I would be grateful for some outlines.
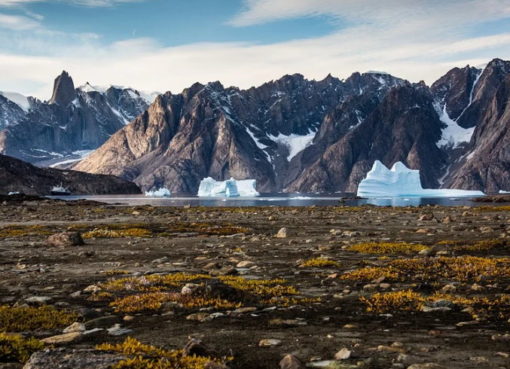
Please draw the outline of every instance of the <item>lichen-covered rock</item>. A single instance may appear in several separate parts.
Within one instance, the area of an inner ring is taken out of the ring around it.
[[[109,353],[90,350],[49,349],[42,351],[33,354],[30,359],[22,369],[47,369],[51,368],[66,369],[107,369],[125,358],[124,356]]]

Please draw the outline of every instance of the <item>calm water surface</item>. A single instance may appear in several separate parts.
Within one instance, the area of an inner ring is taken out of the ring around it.
[[[155,198],[147,197],[143,195],[115,195],[93,196],[76,196],[54,197],[68,200],[87,199],[112,204],[118,204],[135,206],[140,205],[167,206],[183,206],[187,205],[196,206],[221,207],[277,206],[334,206],[339,205],[356,206],[369,204],[379,206],[394,206],[398,207],[405,206],[440,205],[447,206],[478,206],[483,204],[472,201],[472,197],[450,198],[395,197],[364,199],[349,199],[342,201],[342,194],[335,194],[330,196],[318,195],[284,194],[267,194],[259,197],[241,198],[209,198],[187,197]]]

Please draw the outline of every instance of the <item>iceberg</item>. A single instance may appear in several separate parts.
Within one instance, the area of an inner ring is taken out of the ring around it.
[[[145,192],[145,196],[150,197],[170,197],[171,195],[171,191],[166,188],[161,188],[154,190]]]
[[[402,162],[396,162],[390,170],[383,164],[376,159],[372,168],[368,173],[365,179],[362,180],[358,187],[357,195],[361,197],[373,198],[382,197],[452,197],[475,196],[484,196],[484,193],[480,191],[474,191],[450,189],[423,189],[421,183],[419,170],[412,170],[406,167]]]
[[[256,190],[256,180],[251,179],[245,180],[235,180],[234,178],[224,181],[217,181],[210,177],[209,177],[202,180],[199,187],[198,196],[201,197],[225,197],[229,198],[236,197],[255,197],[260,195]]]

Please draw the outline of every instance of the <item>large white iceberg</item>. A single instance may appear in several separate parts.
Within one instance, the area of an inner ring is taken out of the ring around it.
[[[256,190],[256,180],[251,179],[245,180],[235,180],[234,178],[224,181],[217,181],[210,177],[209,177],[202,180],[199,187],[198,196],[201,197],[255,197],[260,195]]]
[[[361,197],[375,198],[376,197],[412,197],[416,196],[421,197],[451,197],[474,196],[483,196],[484,192],[450,189],[423,189],[421,183],[419,170],[412,170],[406,167],[402,162],[396,162],[390,170],[383,164],[377,160],[365,178],[359,185],[357,195]]]
[[[171,191],[166,188],[159,188],[159,189],[148,191],[145,192],[145,196],[150,197],[171,197]]]

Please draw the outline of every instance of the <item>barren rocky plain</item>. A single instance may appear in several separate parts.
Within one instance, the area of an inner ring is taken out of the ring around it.
[[[434,369],[439,368],[510,368],[510,204],[490,203],[475,207],[294,207],[202,208],[186,207],[116,206],[84,201],[68,202],[31,198],[2,199],[0,207],[0,369],[89,369],[225,369],[374,368]]]

